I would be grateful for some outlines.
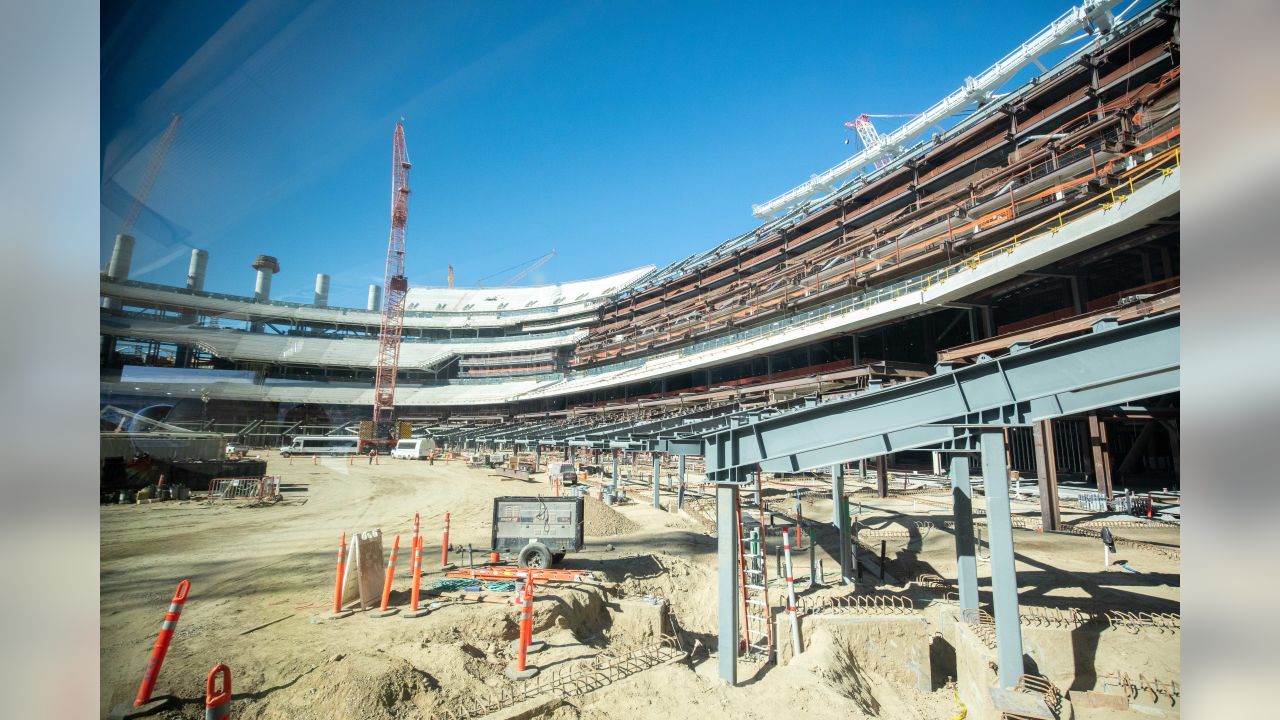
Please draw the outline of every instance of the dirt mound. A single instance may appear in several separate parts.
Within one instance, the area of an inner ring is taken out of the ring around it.
[[[439,686],[433,677],[419,670],[403,659],[386,655],[353,654],[324,664],[301,678],[296,686],[269,699],[259,718],[266,720],[312,716],[316,707],[323,706],[329,715],[354,720],[397,720],[401,718],[421,716],[434,705],[432,696]]]
[[[636,531],[641,527],[636,523],[611,507],[588,495],[585,499],[584,507],[584,532],[585,536],[602,537],[608,537],[622,535]]]

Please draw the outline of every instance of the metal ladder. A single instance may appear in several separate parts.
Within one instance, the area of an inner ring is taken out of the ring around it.
[[[768,597],[767,556],[764,540],[765,535],[763,507],[759,509],[760,515],[759,527],[746,532],[742,517],[742,505],[739,493],[739,499],[735,508],[739,549],[740,584],[742,589],[743,642],[739,646],[739,657],[745,660],[766,663],[773,660],[772,627],[772,615]],[[757,491],[760,480],[758,472],[756,477]]]

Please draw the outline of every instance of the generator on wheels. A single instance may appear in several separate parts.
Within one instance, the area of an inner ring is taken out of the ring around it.
[[[562,561],[567,553],[581,550],[584,545],[584,498],[576,497],[507,496],[494,499],[491,537],[493,550],[509,558],[514,557],[519,567],[547,568]]]

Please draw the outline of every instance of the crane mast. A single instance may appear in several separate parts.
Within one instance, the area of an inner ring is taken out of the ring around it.
[[[405,276],[405,230],[407,218],[409,192],[408,181],[410,165],[405,145],[403,123],[396,124],[393,145],[391,228],[387,254],[377,363],[375,380],[372,436],[367,443],[376,447],[393,446],[397,438],[394,417],[394,398],[408,282]]]

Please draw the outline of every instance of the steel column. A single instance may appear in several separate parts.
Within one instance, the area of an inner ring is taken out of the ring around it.
[[[653,477],[652,481],[653,501],[653,508],[660,508],[660,467],[661,457],[659,453],[653,452]]]
[[[1110,454],[1107,436],[1106,422],[1098,417],[1098,413],[1089,413],[1088,420],[1089,436],[1092,456],[1094,477],[1098,492],[1104,494],[1108,500],[1113,499],[1113,489],[1111,479]]]
[[[961,610],[974,609],[978,608],[978,601],[975,548],[972,513],[972,490],[969,471],[969,460],[967,455],[953,455],[951,462],[951,481],[955,530],[956,559],[960,606]]]
[[[831,489],[832,509],[833,515],[832,524],[838,528],[840,526],[841,510],[841,506],[843,499],[844,475],[844,469],[843,464],[835,464],[831,466]]]
[[[613,452],[612,475],[612,489],[615,499],[617,498],[619,479],[619,459],[620,451],[615,449]]]
[[[888,481],[887,456],[881,455],[876,458],[877,488],[877,495],[881,498],[886,498],[888,493]]]
[[[686,456],[682,454],[677,456],[677,509],[683,509],[686,478]]]
[[[839,542],[839,552],[841,584],[852,584],[856,559],[852,554],[852,539],[850,529],[850,517],[848,500],[841,494],[838,505],[839,517],[837,523]]]
[[[992,589],[997,642],[997,655],[1000,686],[1013,689],[1024,671],[1022,641],[1020,631],[1018,590],[1012,532],[1008,479],[1003,432],[998,428],[981,430],[982,463],[984,486],[987,502]]]
[[[1056,453],[1053,420],[1043,420],[1035,423],[1032,428],[1042,517],[1042,526],[1045,532],[1061,530]]]
[[[738,498],[738,489],[736,485],[716,485],[717,511],[718,585],[718,662],[720,679],[735,686],[737,678],[737,652],[739,631],[738,622],[739,593],[738,580],[738,542],[735,509]],[[746,475],[740,470],[735,470],[733,476]]]

